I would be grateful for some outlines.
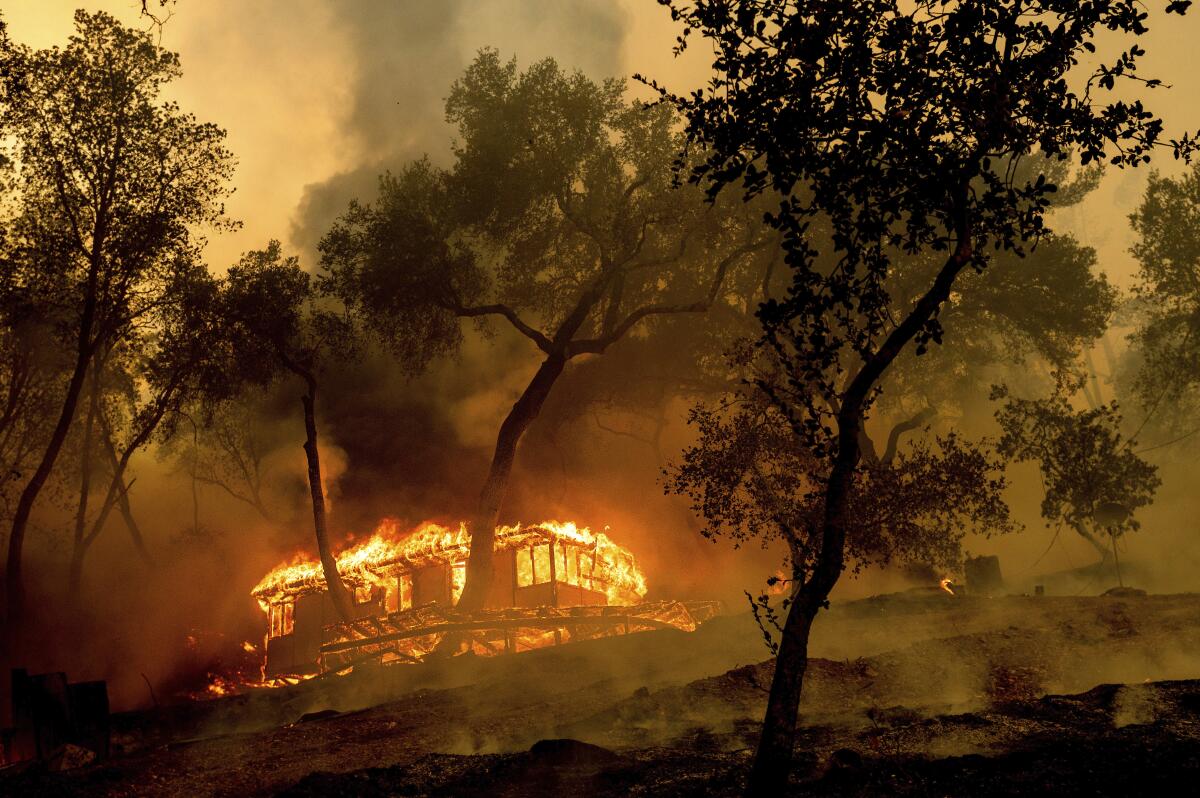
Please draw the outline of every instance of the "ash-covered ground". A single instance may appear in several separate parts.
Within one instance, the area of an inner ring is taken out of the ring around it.
[[[57,774],[34,769],[0,775],[0,793],[64,795],[737,795],[748,769],[772,671],[761,633],[748,614],[717,618],[694,633],[663,631],[570,645],[509,657],[452,661],[369,671],[290,688],[118,716],[115,720],[115,757],[108,762]],[[837,605],[817,622],[805,691],[792,791],[799,795],[915,795],[1124,794],[1168,792],[1200,776],[1200,595],[956,598],[933,588]]]

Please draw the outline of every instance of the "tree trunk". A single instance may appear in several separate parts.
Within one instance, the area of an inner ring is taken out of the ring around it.
[[[537,417],[553,385],[565,368],[566,357],[560,354],[552,354],[547,357],[501,424],[487,480],[481,492],[476,512],[470,523],[471,543],[464,588],[458,603],[459,608],[470,611],[476,611],[483,608],[490,590],[493,574],[493,554],[495,531],[501,506],[506,495],[517,447],[523,435]]]
[[[776,796],[784,793],[791,768],[798,708],[807,664],[807,649],[811,626],[819,609],[827,604],[828,595],[836,584],[843,570],[847,507],[851,483],[861,455],[858,444],[861,425],[861,401],[848,408],[845,402],[838,420],[841,427],[838,442],[839,449],[827,481],[825,514],[821,545],[811,577],[794,596],[783,630],[761,735],[747,791],[748,796]]]
[[[116,497],[119,509],[136,551],[146,565],[153,566],[155,562],[145,543],[144,538],[133,514],[128,494],[134,480],[124,481],[125,464],[129,460],[118,454],[111,430],[102,416],[102,426],[104,447],[109,465],[116,480]],[[140,444],[144,436],[138,436],[135,446]]]
[[[804,591],[801,587],[795,594],[786,620],[776,659],[775,666],[762,733],[747,792],[750,796],[783,795],[774,791],[774,785],[785,785],[790,773],[798,709],[807,662],[809,637],[816,610],[820,605],[810,608],[804,601]]]
[[[78,601],[82,572],[83,548],[92,474],[91,458],[96,417],[100,396],[100,370],[97,364],[93,366],[87,415],[83,432],[80,461],[80,487],[75,519],[73,545],[68,576],[68,598],[73,603]]]
[[[88,545],[84,541],[80,540],[73,546],[69,566],[69,596],[72,601],[78,602],[81,584],[84,559]]]
[[[304,449],[307,458],[308,476],[312,505],[316,540],[326,584],[335,608],[344,621],[353,620],[353,599],[340,576],[328,536],[322,477],[318,451],[315,415],[316,381],[309,375],[305,375],[308,391],[302,397],[306,435]]]
[[[145,565],[154,566],[156,561],[146,545],[144,537],[133,513],[127,492],[132,485],[132,481],[119,485],[118,507],[130,536],[135,549]]]
[[[860,444],[865,409],[870,394],[888,368],[948,298],[957,276],[970,261],[973,253],[967,217],[963,215],[956,224],[958,243],[925,294],[918,300],[909,314],[892,330],[877,351],[862,365],[845,391],[837,416],[837,448],[826,483],[821,545],[809,579],[790,608],[784,628],[761,737],[747,789],[747,796],[777,796],[785,793],[792,760],[797,715],[807,657],[807,641],[813,619],[820,608],[827,605],[828,596],[843,572],[849,501],[854,475],[862,455]]]
[[[1098,538],[1090,531],[1086,527],[1082,522],[1075,522],[1071,525],[1079,535],[1091,545],[1099,553],[1101,565],[1110,559],[1112,555],[1111,551],[1104,541]]]
[[[0,643],[12,652],[20,645],[25,602],[22,568],[23,543],[33,507],[53,468],[71,426],[91,358],[91,350],[81,346],[60,410],[60,415],[37,468],[21,493],[14,514],[9,539],[5,575],[6,610],[4,636]]]

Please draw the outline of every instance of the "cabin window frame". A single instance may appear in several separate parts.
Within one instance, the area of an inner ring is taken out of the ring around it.
[[[280,601],[273,602],[268,605],[268,639],[277,639],[288,636],[294,632],[295,620],[295,598],[288,598]]]

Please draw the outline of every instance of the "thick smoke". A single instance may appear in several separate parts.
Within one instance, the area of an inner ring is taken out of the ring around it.
[[[316,243],[352,198],[370,200],[380,174],[426,154],[436,162],[445,163],[453,130],[443,121],[444,100],[451,86],[481,47],[493,47],[524,65],[551,56],[566,68],[578,69],[596,78],[620,75],[626,20],[619,6],[607,0],[573,0],[569,2],[505,0],[483,3],[452,0],[441,2],[369,0],[354,5],[354,12],[334,14],[336,32],[345,37],[349,58],[349,108],[343,125],[360,154],[359,163],[350,169],[307,188],[292,223],[291,238],[307,254],[314,253]]]

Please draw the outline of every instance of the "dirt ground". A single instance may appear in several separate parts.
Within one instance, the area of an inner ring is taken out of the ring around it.
[[[291,688],[118,716],[114,721],[115,756],[108,762],[61,773],[0,771],[0,793],[62,795],[735,795],[747,770],[772,671],[760,630],[747,614],[717,618],[693,633],[652,632],[491,659],[459,658],[449,662],[366,671]],[[818,795],[1015,795],[1019,793],[1110,794],[1156,790],[1176,795],[1172,779],[1200,777],[1200,680],[1200,640],[1200,596],[965,598],[933,588],[838,605],[817,621],[803,703],[793,792]]]

